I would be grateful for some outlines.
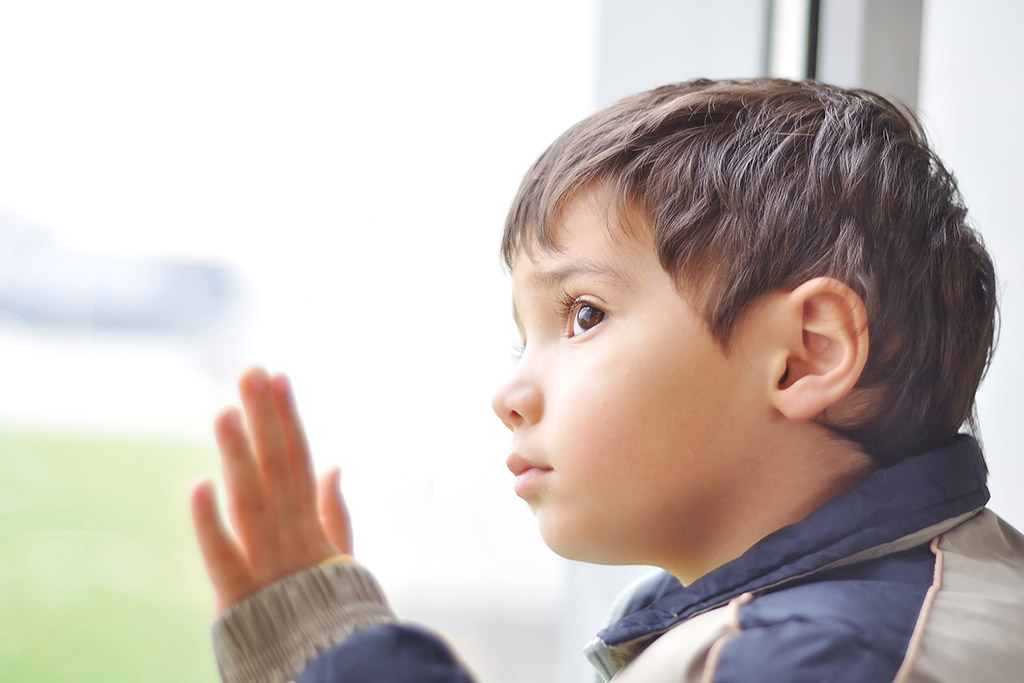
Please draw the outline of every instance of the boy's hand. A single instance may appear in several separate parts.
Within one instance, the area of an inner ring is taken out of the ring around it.
[[[227,508],[233,532],[224,526],[219,513],[212,482],[205,481],[197,485],[192,494],[191,509],[199,546],[215,592],[219,613],[255,591],[291,573],[313,566],[333,556],[352,553],[350,522],[339,488],[340,471],[335,467],[322,474],[317,491],[307,444],[287,379],[282,375],[269,376],[261,369],[252,369],[241,377],[239,384],[245,415],[244,427],[238,409],[226,409],[215,422],[227,494]]]

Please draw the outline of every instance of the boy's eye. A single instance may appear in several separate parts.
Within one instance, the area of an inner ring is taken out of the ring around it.
[[[575,310],[572,317],[572,336],[576,336],[590,330],[601,322],[605,315],[603,311],[591,305],[585,304],[581,304]]]

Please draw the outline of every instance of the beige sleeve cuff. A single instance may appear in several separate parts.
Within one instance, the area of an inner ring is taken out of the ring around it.
[[[214,622],[212,630],[213,644],[222,680],[226,683],[283,683],[294,678],[321,652],[341,643],[356,630],[397,621],[377,582],[368,570],[356,563],[333,563],[310,568],[285,577],[253,594],[229,609]]]

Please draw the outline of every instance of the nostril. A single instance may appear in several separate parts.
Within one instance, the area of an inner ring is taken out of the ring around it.
[[[507,418],[502,420],[505,425],[510,431],[514,431],[517,425],[523,422],[523,416],[518,412],[512,409]]]

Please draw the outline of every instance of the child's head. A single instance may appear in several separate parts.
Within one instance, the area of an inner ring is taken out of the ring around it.
[[[871,342],[866,364],[845,406],[818,415],[814,420],[857,444],[880,465],[887,465],[951,439],[963,423],[972,419],[975,392],[987,366],[994,338],[995,290],[993,266],[976,233],[970,228],[954,179],[930,151],[914,117],[876,94],[808,82],[703,80],[660,88],[629,97],[573,126],[553,143],[527,174],[510,211],[503,240],[503,255],[513,271],[521,253],[558,252],[565,210],[577,199],[599,190],[609,201],[610,229],[624,236],[650,235],[661,267],[672,277],[722,349],[728,352],[736,329],[754,302],[768,293],[791,290],[817,277],[831,277],[846,285],[863,300]]]

